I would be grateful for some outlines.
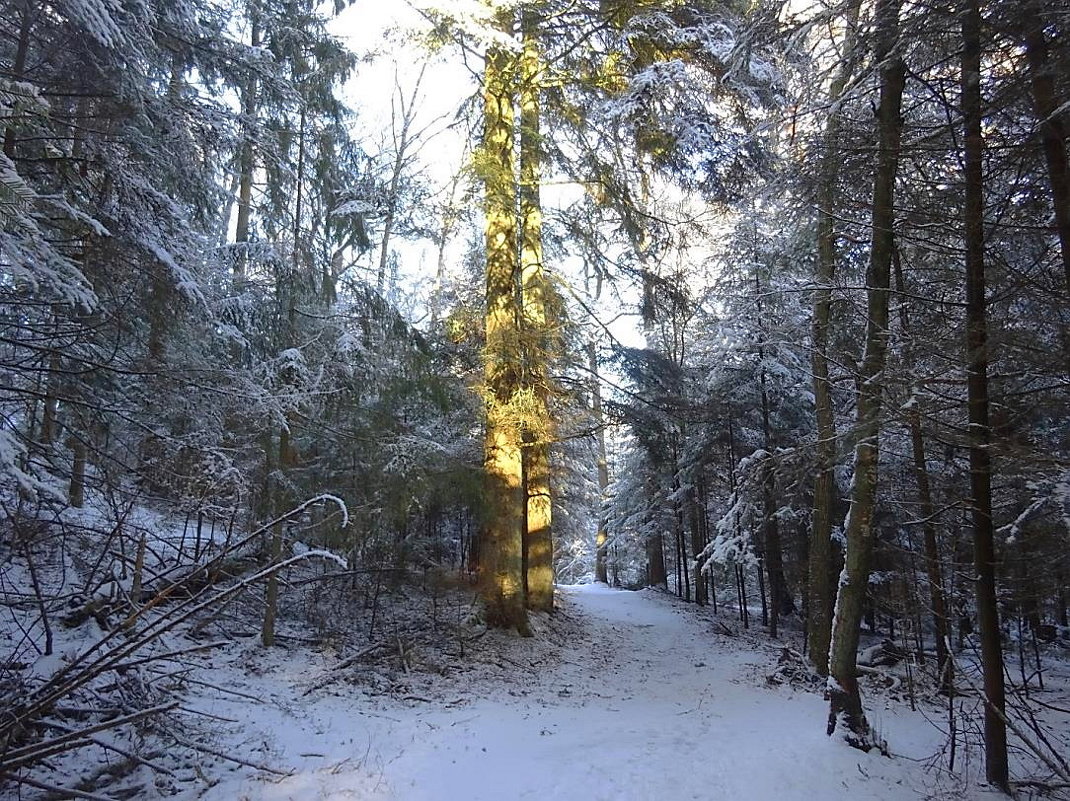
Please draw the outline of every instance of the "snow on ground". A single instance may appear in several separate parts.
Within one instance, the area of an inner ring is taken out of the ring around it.
[[[267,652],[249,643],[215,656],[218,664],[200,678],[246,695],[240,696],[192,684],[186,709],[215,716],[210,747],[291,774],[282,777],[237,767],[181,793],[180,798],[213,801],[307,799],[430,800],[485,799],[851,799],[984,798],[989,792],[926,767],[942,744],[941,732],[904,706],[872,715],[897,758],[861,753],[824,734],[825,704],[817,694],[763,685],[780,649],[716,633],[709,616],[654,592],[629,592],[591,585],[559,589],[562,612],[535,620],[539,636],[509,644],[508,656],[491,657],[482,669],[446,676],[413,676],[411,693],[399,697],[371,696],[346,681],[330,681],[339,655]]]

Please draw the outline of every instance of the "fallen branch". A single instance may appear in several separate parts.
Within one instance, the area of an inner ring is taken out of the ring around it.
[[[317,495],[261,526],[186,575],[159,591],[145,604],[130,614],[126,619],[55,674],[40,690],[41,695],[34,698],[0,727],[0,741],[6,732],[47,709],[57,701],[105,670],[116,661],[130,655],[193,614],[218,601],[228,599],[250,582],[239,582],[237,586],[221,592],[206,603],[197,604],[188,612],[184,612],[172,623],[159,625],[170,618],[168,613],[154,620],[136,638],[107,652],[106,647],[122,633],[129,632],[135,623],[153,609],[172,598],[175,592],[194,577],[201,575],[208,576],[234,554],[275,526],[303,512],[314,503],[321,501],[340,503],[347,523],[344,504],[333,495]],[[321,556],[343,563],[343,569],[349,568],[337,555],[321,551],[310,551],[294,558],[270,567],[256,575],[253,580],[265,577],[297,561],[314,556]],[[204,587],[197,593],[178,604],[171,614],[182,612],[209,587]]]
[[[91,801],[116,801],[113,798],[94,794],[70,788],[64,788],[48,784],[26,777],[13,777],[16,782],[40,789],[63,798],[72,797],[77,798],[88,799]]]
[[[169,737],[181,746],[205,753],[243,766],[284,777],[293,775],[293,771],[283,771],[261,764],[242,759],[209,747],[205,745],[188,741],[170,732]]]
[[[356,654],[347,658],[336,665],[333,669],[340,670],[348,667],[378,649],[383,647],[384,643],[380,642],[367,647]]]
[[[258,703],[262,703],[264,699],[250,694],[223,687],[198,679],[194,679],[187,676],[178,676],[174,673],[169,674],[158,674],[162,678],[175,677],[178,681],[202,686],[224,693],[247,699]]]
[[[315,684],[311,685],[302,695],[305,696],[328,685],[339,677],[338,673],[383,646],[383,641],[364,648],[356,654],[338,663],[330,669],[330,675]]]
[[[202,611],[212,606],[229,600],[253,584],[279,571],[310,558],[324,558],[338,561],[337,555],[325,551],[313,550],[271,565],[217,593],[205,600],[187,607],[194,599],[190,599],[176,607],[177,616],[164,615],[149,623],[139,636],[132,638],[130,642],[102,654],[95,660],[82,668],[81,672],[68,677],[68,670],[61,670],[57,676],[68,679],[56,685],[55,678],[42,689],[52,687],[51,691],[33,700],[28,707],[17,712],[0,730],[1,740],[5,729],[21,723],[48,708],[58,700],[102,673],[108,671],[124,659]],[[76,665],[87,656],[96,651],[118,631],[129,630],[129,624],[147,609],[148,604],[79,657],[72,665]]]
[[[139,659],[120,663],[110,666],[108,670],[123,670],[138,665],[184,655],[188,654],[225,646],[231,644],[226,641],[218,641],[162,654],[152,655]]]
[[[174,777],[177,776],[173,771],[167,768],[156,764],[147,759],[98,738],[90,736],[89,741],[103,749],[112,751],[136,763],[144,766],[155,772]]]
[[[0,761],[0,773],[10,772],[40,759],[80,747],[90,742],[89,735],[131,723],[153,715],[169,711],[178,706],[177,701],[140,711],[123,717],[113,718],[101,723],[78,730],[72,730],[65,734],[47,741],[35,743],[21,748],[8,750]]]
[[[956,675],[963,680],[983,699],[985,704],[997,714],[1008,728],[1021,740],[1029,751],[1040,760],[1062,781],[1070,784],[1070,768],[1054,750],[1049,754],[1030,738],[1004,710],[997,707],[983,690],[979,689],[964,671],[956,670]]]

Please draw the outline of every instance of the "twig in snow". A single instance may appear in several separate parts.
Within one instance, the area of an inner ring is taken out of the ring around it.
[[[147,759],[95,737],[90,737],[89,740],[101,748],[115,752],[129,760],[144,766],[155,772],[174,777],[177,776],[173,771],[165,767],[158,765]]]
[[[211,748],[205,745],[188,741],[172,733],[167,735],[179,745],[214,756],[247,767],[280,776],[293,776],[293,771],[282,771],[263,764],[251,762]]]
[[[384,645],[384,643],[379,642],[365,648],[356,654],[340,662],[331,668],[329,675],[312,685],[308,687],[302,695],[306,696],[316,691],[325,687],[334,681],[339,678],[339,673],[343,670]]]
[[[250,694],[223,687],[198,679],[194,679],[187,676],[176,677],[177,673],[161,674],[161,678],[165,678],[175,676],[179,681],[199,685],[224,693],[247,699],[259,703],[264,701],[264,699]]]
[[[40,789],[64,798],[69,797],[88,799],[91,801],[116,801],[108,796],[103,796],[70,788],[64,788],[52,785],[25,777],[15,777],[16,782]]]
[[[242,721],[235,719],[213,714],[183,706],[179,706],[176,711],[183,712],[189,714],[201,716],[220,721],[231,723],[239,723]]]
[[[120,670],[149,662],[162,660],[219,647],[231,644],[225,641],[220,641],[192,647],[176,651],[156,655],[152,655],[135,660],[119,663],[111,666],[109,670]]]

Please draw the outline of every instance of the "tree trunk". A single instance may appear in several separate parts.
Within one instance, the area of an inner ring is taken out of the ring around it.
[[[1057,588],[1055,601],[1056,605],[1056,618],[1058,625],[1065,628],[1070,626],[1070,618],[1067,611],[1067,593],[1066,588],[1067,584],[1064,575],[1061,570],[1056,569],[1056,584]]]
[[[239,248],[233,267],[233,276],[235,284],[240,286],[245,279],[246,265],[248,254],[245,249],[248,245],[252,204],[252,189],[255,166],[255,138],[257,107],[257,80],[255,72],[251,70],[242,92],[241,104],[242,118],[242,139],[238,166],[239,172],[238,205],[236,218],[235,241]],[[250,26],[250,44],[253,49],[259,47],[261,42],[259,17],[254,9],[251,13]]]
[[[527,601],[528,608],[540,611],[553,611],[554,589],[553,552],[551,525],[552,518],[551,505],[549,447],[537,444],[525,449],[524,461],[526,501],[524,555]]]
[[[701,517],[701,511],[698,500],[699,495],[696,487],[692,487],[688,495],[688,505],[692,552],[694,558],[693,571],[694,596],[696,604],[702,606],[708,604],[708,587],[706,579],[701,570],[699,558],[706,545]],[[698,471],[702,469],[700,464]]]
[[[523,635],[530,635],[524,596],[523,547],[525,504],[520,426],[516,419],[515,402],[520,386],[521,360],[519,322],[520,263],[516,242],[518,226],[515,183],[513,85],[515,58],[506,50],[494,47],[488,49],[484,77],[484,196],[486,255],[486,347],[485,364],[486,430],[484,448],[486,515],[480,546],[481,594],[489,626],[514,627]],[[511,14],[502,11],[499,20],[502,31],[511,32]]]
[[[867,592],[873,536],[873,519],[877,488],[882,380],[887,355],[890,275],[894,240],[894,186],[898,166],[902,124],[900,114],[906,67],[897,53],[900,0],[878,0],[875,12],[875,61],[880,70],[880,104],[878,110],[878,150],[872,210],[872,238],[867,275],[868,319],[856,414],[856,440],[850,510],[847,517],[845,565],[839,581],[830,651],[828,691],[830,706],[827,731],[831,736],[840,722],[847,730],[846,736],[849,743],[868,751],[875,743],[862,707],[856,672],[856,660],[860,626]]]
[[[832,399],[828,357],[827,353],[832,300],[832,285],[835,274],[837,257],[835,226],[838,182],[841,162],[838,144],[843,117],[839,104],[853,69],[858,11],[857,3],[847,13],[843,63],[829,90],[829,98],[833,105],[826,124],[817,196],[817,260],[815,282],[817,286],[813,301],[811,365],[812,369],[817,442],[812,525],[808,567],[807,638],[811,662],[820,675],[827,675],[833,609],[832,568],[832,532],[837,489],[834,473],[837,461],[837,436]]]
[[[915,387],[911,387],[912,394],[906,410],[907,424],[911,439],[914,472],[918,493],[919,509],[923,523],[924,553],[929,592],[936,642],[938,673],[941,688],[949,694],[953,688],[952,663],[949,658],[948,645],[949,630],[947,611],[935,521],[936,511],[932,498],[924,441],[920,403]],[[903,361],[908,369],[912,369],[914,362],[908,304],[899,303],[899,314],[903,340]],[[905,297],[905,282],[897,248],[893,253],[896,287],[901,296]]]
[[[552,425],[549,408],[550,384],[549,365],[552,349],[548,308],[549,289],[543,261],[541,198],[540,86],[542,65],[536,36],[538,21],[534,12],[525,11],[523,18],[524,45],[521,57],[520,94],[520,171],[519,194],[521,221],[520,259],[521,263],[523,338],[525,345],[525,389],[530,391],[534,409],[527,428],[524,465],[525,471],[526,505],[524,544],[527,602],[529,609],[552,612],[554,585],[552,519],[551,462]]]
[[[763,444],[766,455],[762,464],[763,513],[762,518],[762,561],[768,576],[769,590],[769,605],[767,614],[763,588],[763,623],[768,624],[770,636],[777,637],[780,614],[789,595],[784,574],[782,548],[776,517],[775,476],[772,453],[773,443],[767,375],[764,366],[764,345],[765,335],[763,328],[758,350]],[[758,321],[764,320],[760,276],[755,272],[755,291]]]
[[[989,411],[988,406],[988,366],[985,289],[982,107],[981,86],[981,19],[978,0],[964,0],[962,21],[962,110],[964,130],[966,289],[967,389],[969,414],[971,509],[976,574],[976,599],[986,702],[984,728],[987,781],[1005,791],[1009,791],[1003,666],[996,587],[992,508]]]
[[[59,375],[61,364],[60,355],[58,351],[52,349],[49,353],[49,363],[46,380],[46,393],[44,398],[41,434],[40,439],[43,446],[49,446],[54,442],[58,434],[58,423],[59,401],[58,396],[60,380]]]
[[[911,438],[915,477],[918,489],[919,505],[923,521],[924,549],[926,570],[935,634],[938,671],[941,689],[950,693],[953,686],[952,664],[948,653],[949,631],[947,610],[936,529],[934,519],[936,512],[932,499],[922,431],[920,410],[916,406],[918,402],[916,396],[913,401],[915,406],[907,412]]]
[[[71,507],[82,508],[84,504],[85,490],[85,474],[87,451],[85,443],[79,436],[72,434],[68,441],[69,446],[72,450],[73,460],[72,471],[69,486],[68,499]]]
[[[663,541],[661,533],[649,535],[646,540],[647,558],[647,586],[661,586],[668,591],[668,580],[663,549]]]
[[[1024,11],[1027,23],[1024,41],[1031,87],[1049,179],[1050,190],[1052,197],[1056,231],[1059,241],[1067,292],[1070,293],[1070,175],[1065,144],[1068,134],[1059,111],[1060,103],[1057,97],[1054,70],[1049,60],[1048,47],[1043,27],[1044,20],[1038,9]]]
[[[15,56],[9,76],[12,81],[21,81],[24,77],[26,62],[29,51],[30,37],[35,15],[28,2],[18,4],[21,17]],[[10,159],[14,159],[17,141],[17,136],[14,126],[8,125],[5,130],[3,145],[3,154]]]
[[[278,580],[277,573],[273,572],[268,576],[265,593],[265,611],[262,624],[261,639],[263,647],[273,647],[275,643],[275,630],[277,615],[278,587]],[[282,523],[277,523],[272,527],[269,550],[269,556],[272,564],[277,563],[281,557],[282,541]]]
[[[768,396],[766,388],[766,378],[763,370],[761,378],[761,393],[764,439],[766,454],[762,467],[763,475],[763,559],[768,577],[769,591],[769,607],[768,622],[770,637],[777,637],[780,614],[792,605],[783,568],[782,546],[776,517],[775,478],[771,448],[771,435]]]
[[[596,345],[593,340],[588,345],[588,355],[592,380],[592,408],[595,424],[598,428],[596,446],[598,481],[600,502],[604,503],[609,485],[609,479],[602,404]],[[595,541],[596,550],[595,569],[596,582],[608,583],[607,563],[608,523],[604,509],[599,508],[599,523]]]

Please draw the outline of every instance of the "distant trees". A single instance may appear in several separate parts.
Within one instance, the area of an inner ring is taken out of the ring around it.
[[[821,674],[831,669],[832,723],[844,710],[850,740],[870,746],[855,670],[859,630],[887,623],[926,660],[935,655],[934,681],[954,693],[953,663],[963,658],[953,622],[977,618],[993,681],[1002,661],[998,617],[1063,620],[1065,567],[1047,569],[1025,555],[1057,530],[1050,492],[1066,482],[1060,442],[1051,421],[1066,415],[1065,358],[1041,364],[1039,352],[1061,353],[1066,339],[1066,292],[1060,228],[1065,87],[1051,69],[1067,55],[1050,49],[1065,19],[1038,8],[1036,25],[1015,24],[1005,3],[945,4],[925,12],[844,2],[805,19],[780,16],[771,29],[810,32],[804,57],[800,39],[769,33],[759,10],[733,17],[731,8],[694,4],[635,10],[634,27],[671,37],[669,20],[717,18],[724,41],[719,60],[679,47],[658,76],[643,69],[667,54],[655,46],[629,64],[664,105],[678,88],[665,74],[680,69],[716,111],[729,88],[739,111],[733,125],[711,113],[702,124],[722,138],[690,139],[663,122],[642,117],[642,102],[627,106],[637,142],[657,143],[644,184],[702,196],[738,234],[734,243],[693,229],[688,245],[699,256],[666,276],[665,298],[687,284],[701,310],[687,327],[687,357],[674,365],[674,383],[661,374],[661,342],[648,336],[648,351],[620,350],[627,393],[607,404],[630,429],[627,475],[616,480],[610,517],[618,543],[629,543],[632,579],[650,582],[664,575],[648,566],[664,556],[671,588],[688,598],[688,548],[675,547],[674,503],[700,487],[709,532],[694,531],[708,575],[737,583],[736,599],[759,598],[771,632],[777,629],[775,596],[784,593],[804,607],[810,660]],[[669,237],[672,216],[622,192],[647,214],[657,257],[682,253]],[[805,362],[805,370],[792,403],[778,402],[777,383]],[[739,270],[748,279],[703,292],[711,260],[726,277]],[[733,65],[734,47],[762,53],[764,72],[752,62],[744,79]],[[960,62],[964,18],[981,18],[969,62]],[[993,784],[1005,785],[999,735],[988,747]],[[706,152],[714,153],[721,183],[695,183]],[[713,87],[695,66],[713,63],[737,83]],[[730,173],[731,136],[746,139],[744,167]],[[999,715],[1001,692],[995,684],[988,690],[991,729]],[[639,530],[667,539],[664,551],[642,544]],[[1023,591],[1022,576],[1042,583],[1044,600]],[[749,228],[765,253],[738,246]],[[1023,335],[1024,315],[1037,325],[1031,345]],[[634,186],[622,168],[604,180]],[[777,580],[776,554],[782,555],[786,589]],[[676,429],[675,439],[648,445],[661,432]],[[645,309],[654,296],[646,279],[641,292]],[[652,241],[632,235],[636,255]],[[744,369],[746,351],[756,355],[757,369]],[[654,467],[682,457],[677,469]]]
[[[197,522],[196,560],[221,531],[274,518],[308,497],[327,490],[347,500],[357,526],[342,534],[329,518],[315,521],[316,537],[379,568],[472,556],[465,522],[482,504],[473,487],[477,461],[471,430],[477,412],[458,368],[465,356],[439,332],[420,334],[353,266],[372,245],[369,235],[382,191],[356,138],[353,117],[339,97],[356,59],[326,30],[327,19],[315,4],[153,7],[150,15],[116,6],[92,13],[76,5],[58,11],[12,2],[5,17],[13,26],[0,49],[4,121],[0,304],[4,378],[0,456],[6,524],[19,531],[41,515],[55,516],[63,536],[29,543],[45,552],[66,535],[67,508],[83,508],[91,525],[116,526],[134,510],[150,506]],[[277,529],[264,544],[263,559],[277,559],[292,535]]]

